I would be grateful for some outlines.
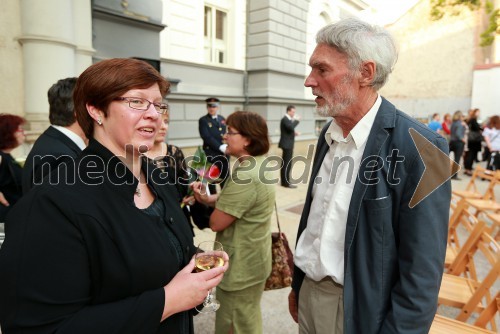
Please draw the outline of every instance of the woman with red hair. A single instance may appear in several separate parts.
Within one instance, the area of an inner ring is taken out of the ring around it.
[[[179,204],[175,187],[162,178],[160,171],[143,158],[143,153],[152,147],[161,123],[161,116],[169,108],[162,102],[171,85],[156,69],[144,61],[128,58],[115,58],[98,61],[79,75],[73,94],[76,117],[90,143],[76,160],[68,160],[20,199],[8,215],[6,239],[0,251],[0,321],[3,333],[47,333],[194,334],[193,309],[202,303],[208,292],[219,283],[228,267],[228,255],[224,253],[225,266],[195,273],[193,234]]]
[[[0,114],[0,222],[3,222],[11,206],[21,197],[22,193],[21,186],[22,168],[14,159],[11,155],[12,150],[21,145],[25,139],[24,130],[22,126],[25,122],[25,119],[16,115],[4,114]]]

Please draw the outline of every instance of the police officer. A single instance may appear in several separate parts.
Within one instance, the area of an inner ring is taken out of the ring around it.
[[[218,114],[220,106],[220,100],[215,97],[210,97],[205,100],[207,104],[207,114],[199,119],[199,131],[200,135],[203,140],[203,149],[207,157],[208,162],[217,165],[221,171],[221,179],[223,180],[220,187],[223,187],[224,182],[227,177],[229,169],[229,156],[225,154],[227,144],[225,144],[223,138],[226,132],[225,118]],[[215,193],[215,187],[210,186],[210,191]]]

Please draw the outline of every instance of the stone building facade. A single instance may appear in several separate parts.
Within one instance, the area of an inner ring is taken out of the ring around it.
[[[222,101],[221,112],[225,116],[236,110],[251,110],[259,113],[267,119],[273,142],[279,138],[279,122],[288,104],[294,104],[303,118],[298,130],[301,134],[297,141],[315,141],[317,129],[326,121],[315,116],[312,95],[303,85],[308,70],[307,61],[314,47],[314,35],[321,26],[347,16],[356,15],[369,6],[361,0],[85,0],[2,0],[3,10],[0,14],[0,86],[0,99],[4,102],[2,111],[23,115],[28,121],[28,138],[31,143],[48,125],[47,89],[60,78],[78,75],[93,62],[112,57],[136,57],[148,61],[173,83],[167,100],[171,106],[171,123],[169,140],[182,147],[194,147],[200,143],[197,127],[197,119],[206,113],[204,98],[217,95]]]

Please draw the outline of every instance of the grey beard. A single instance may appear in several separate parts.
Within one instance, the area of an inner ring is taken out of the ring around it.
[[[353,93],[350,91],[342,95],[338,93],[333,96],[330,96],[328,100],[337,102],[327,103],[321,107],[316,107],[316,111],[319,116],[326,117],[335,117],[343,114],[345,110],[349,107],[355,102],[356,98]]]
[[[316,108],[316,113],[318,116],[325,117],[331,117],[330,112],[330,106],[328,105],[324,105],[324,106]]]
[[[342,101],[335,104],[327,104],[321,107],[316,107],[316,111],[319,116],[326,117],[332,117],[334,118],[339,115],[343,114],[343,113],[354,101],[354,97],[350,96],[346,99],[342,99]]]

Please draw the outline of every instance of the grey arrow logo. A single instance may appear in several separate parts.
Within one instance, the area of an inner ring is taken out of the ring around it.
[[[409,207],[413,208],[449,179],[453,175],[459,171],[461,167],[456,163],[446,154],[433,144],[427,139],[414,129],[410,127],[409,132],[425,167],[425,168],[418,185],[409,203]]]

